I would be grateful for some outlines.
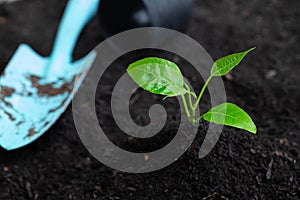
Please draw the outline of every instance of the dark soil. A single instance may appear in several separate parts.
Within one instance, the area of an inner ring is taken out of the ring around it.
[[[215,59],[227,54],[254,46],[259,47],[231,75],[224,79],[227,91],[228,99],[246,109],[253,117],[258,127],[258,134],[254,135],[231,128],[225,128],[219,141],[211,153],[202,160],[197,157],[205,132],[205,124],[201,124],[198,135],[190,149],[177,161],[164,169],[146,174],[135,174],[123,173],[109,168],[94,159],[83,146],[76,132],[70,107],[62,116],[54,126],[38,140],[24,148],[9,152],[0,149],[0,199],[85,199],[135,199],[140,200],[153,199],[157,200],[174,199],[184,200],[191,199],[300,199],[300,151],[300,90],[299,68],[300,56],[300,29],[298,21],[300,16],[300,0],[285,1],[273,0],[258,1],[220,0],[201,1],[196,0],[195,15],[187,33],[205,47]],[[28,44],[39,53],[45,56],[49,54],[57,26],[66,1],[56,0],[25,0],[19,2],[0,6],[0,67],[4,68],[20,43]],[[96,101],[99,120],[114,141],[123,147],[141,151],[157,149],[165,145],[174,135],[180,118],[177,108],[177,101],[170,99],[165,102],[169,115],[169,122],[159,136],[146,141],[134,140],[129,145],[127,138],[114,135],[118,129],[112,119],[108,109],[110,93],[117,78],[124,73],[125,66],[131,61],[151,52],[151,56],[159,53],[151,51],[141,51],[124,56],[112,65],[101,80]],[[161,101],[161,97],[155,96],[151,98],[144,91],[138,91],[133,98],[137,106],[131,109],[133,118],[142,125],[147,124],[148,119],[145,114],[152,103]],[[83,34],[76,51],[75,58],[83,56],[101,41],[97,21],[93,20]],[[199,76],[193,74],[191,67],[183,61],[179,61],[186,77],[190,79],[195,86],[203,82]],[[203,104],[206,110],[209,105],[209,99]],[[175,59],[176,55],[160,54]]]

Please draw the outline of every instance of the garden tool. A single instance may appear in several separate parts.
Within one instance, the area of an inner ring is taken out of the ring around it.
[[[73,96],[79,88],[90,67],[91,67],[97,53],[92,52],[83,58],[75,62],[72,62],[72,54],[80,34],[87,23],[98,10],[99,0],[69,0],[56,37],[51,55],[47,58],[42,57],[25,44],[20,45],[15,54],[6,68],[0,79],[0,145],[7,150],[12,150],[26,145],[35,140],[49,129],[65,110],[71,101]]]

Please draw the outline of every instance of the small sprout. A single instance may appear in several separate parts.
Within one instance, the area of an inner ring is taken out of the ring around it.
[[[225,125],[245,130],[250,132],[256,134],[257,130],[255,125],[250,116],[246,112],[236,105],[227,102],[210,109],[209,111],[198,118],[195,117],[195,112],[198,107],[202,97],[209,83],[213,77],[225,76],[241,62],[247,54],[254,50],[256,48],[252,48],[248,50],[240,53],[231,54],[218,60],[213,64],[210,75],[203,86],[198,96],[192,92],[188,84],[184,82],[183,76],[178,66],[174,63],[164,59],[151,57],[140,60],[129,65],[127,72],[136,83],[145,90],[155,94],[163,95],[167,98],[170,97],[181,96],[186,114],[190,122],[193,124],[197,123],[203,119],[209,122]]]

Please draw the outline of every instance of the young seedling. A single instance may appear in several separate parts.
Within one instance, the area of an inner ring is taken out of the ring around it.
[[[181,96],[186,114],[190,122],[193,124],[197,123],[203,119],[209,122],[220,124],[242,129],[250,132],[256,134],[257,130],[255,125],[250,116],[241,108],[234,104],[226,102],[211,109],[206,113],[197,118],[195,117],[196,110],[209,83],[215,77],[223,76],[227,74],[240,63],[247,54],[256,48],[252,48],[248,50],[240,53],[231,54],[216,61],[213,65],[209,77],[204,84],[198,96],[193,92],[192,93],[189,85],[185,82],[182,74],[178,66],[174,63],[161,58],[149,57],[130,64],[127,70],[128,73],[135,82],[142,88],[154,94],[164,95],[166,98],[170,97]]]

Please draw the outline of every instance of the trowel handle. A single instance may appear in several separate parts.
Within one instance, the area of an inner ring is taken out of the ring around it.
[[[75,46],[82,31],[89,21],[97,12],[100,0],[69,0],[62,19],[60,24],[54,44],[52,52],[50,57],[52,62],[63,64],[71,63],[72,59],[72,54],[74,50]]]
[[[160,27],[167,28],[180,31],[184,30],[188,23],[192,15],[193,11],[193,0],[101,0],[99,10],[99,20],[101,27],[101,34],[105,37],[109,37],[116,34],[133,28],[146,27]]]

